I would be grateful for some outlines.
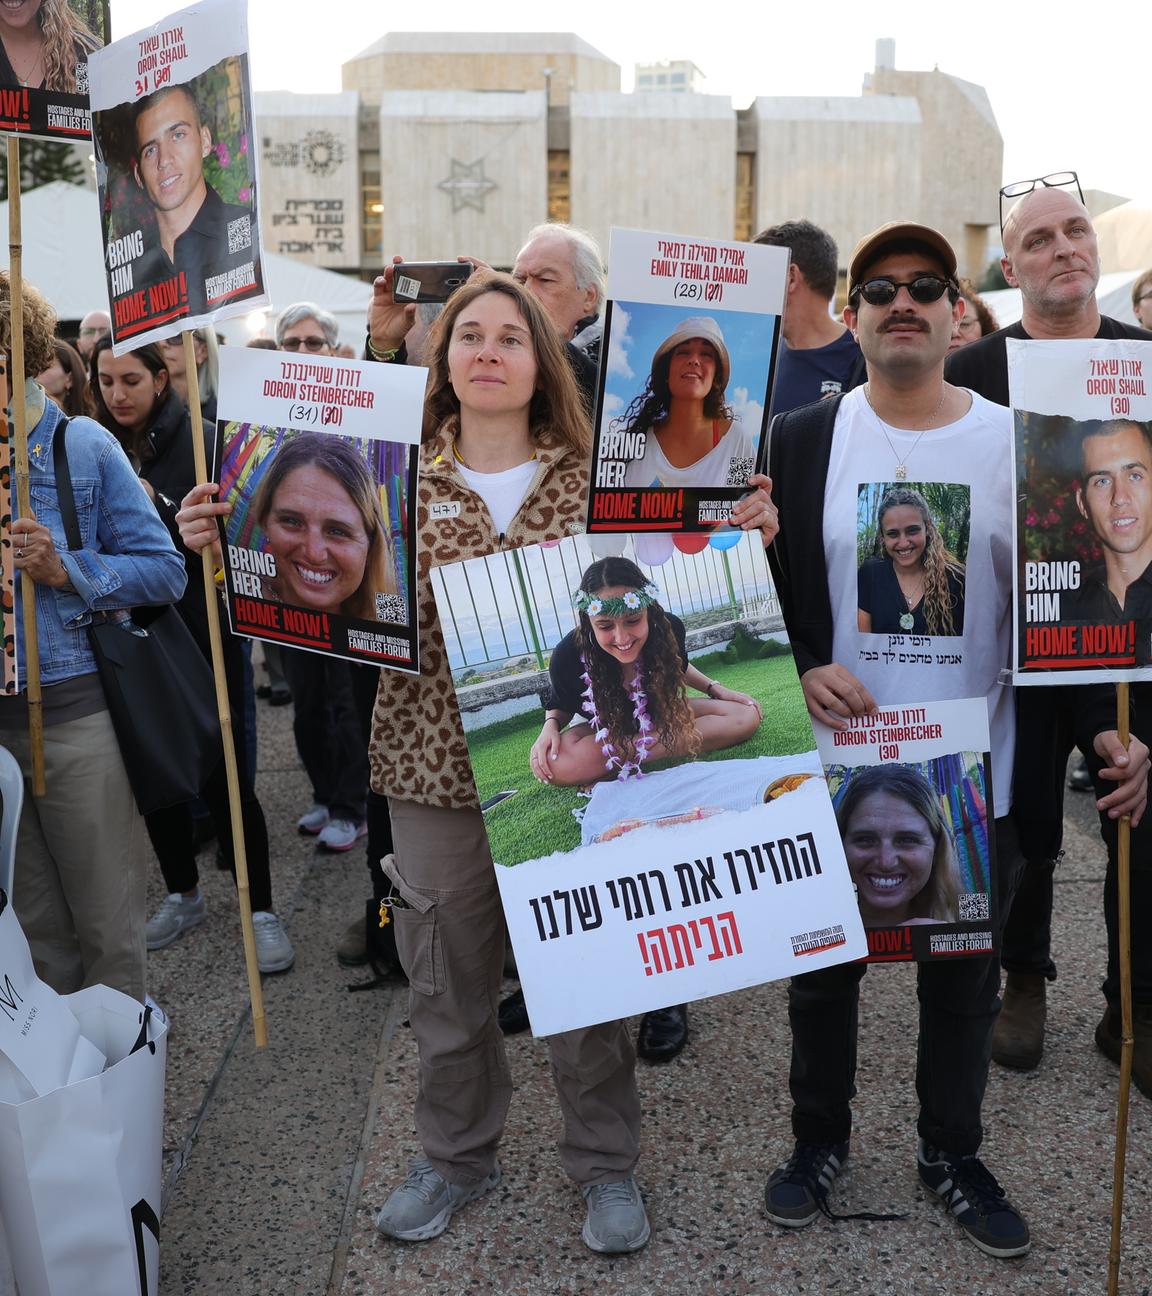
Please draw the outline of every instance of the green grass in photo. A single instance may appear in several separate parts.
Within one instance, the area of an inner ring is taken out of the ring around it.
[[[570,812],[588,803],[575,788],[550,787],[537,782],[530,772],[528,756],[542,726],[543,712],[535,711],[468,732],[467,736],[480,802],[511,789],[517,793],[484,814],[495,863],[509,865],[580,846],[580,825]],[[812,731],[791,654],[731,662],[728,653],[715,653],[693,660],[694,665],[729,688],[757,697],[763,708],[763,722],[752,738],[740,745],[704,755],[705,761],[778,756],[812,749]],[[652,764],[651,770],[677,764],[674,760]]]

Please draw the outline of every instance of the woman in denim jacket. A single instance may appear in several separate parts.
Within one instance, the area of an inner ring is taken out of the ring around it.
[[[24,391],[29,441],[31,514],[12,523],[12,558],[16,573],[16,639],[19,693],[0,697],[0,741],[13,752],[25,773],[25,798],[19,833],[13,900],[40,976],[62,994],[103,982],[142,1001],[145,991],[145,835],[107,710],[86,628],[96,617],[141,605],[162,605],[179,599],[187,581],[183,562],[153,504],[115,439],[93,420],[81,417],[68,421],[66,443],[82,549],[68,552],[53,468],[53,441],[65,416],[31,380]],[[31,796],[20,572],[27,572],[36,585],[36,615],[43,703],[46,795]],[[24,345],[26,372],[41,373],[53,357],[54,312],[39,293],[24,286]],[[0,344],[11,361],[11,310],[8,276],[0,271]]]

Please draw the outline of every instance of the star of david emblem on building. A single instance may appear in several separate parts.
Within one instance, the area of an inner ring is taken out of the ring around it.
[[[485,177],[483,158],[468,165],[452,158],[450,177],[439,182],[437,187],[451,195],[453,214],[467,208],[485,212],[485,196],[499,185]]]

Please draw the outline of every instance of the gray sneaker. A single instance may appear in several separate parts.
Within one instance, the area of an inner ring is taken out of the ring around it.
[[[252,914],[258,968],[261,973],[276,973],[286,971],[292,967],[295,957],[294,950],[278,916],[270,911],[260,911]]]
[[[650,1226],[639,1190],[633,1177],[618,1182],[585,1186],[581,1190],[587,1205],[587,1215],[582,1234],[583,1241],[593,1251],[612,1254],[638,1250],[649,1241]]]
[[[365,822],[357,822],[340,818],[332,818],[318,834],[318,841],[321,847],[330,852],[344,852],[352,849],[359,840],[367,835],[367,826]]]
[[[487,1177],[470,1187],[454,1185],[445,1180],[425,1158],[411,1158],[406,1180],[393,1190],[376,1219],[376,1226],[385,1235],[402,1241],[424,1241],[438,1236],[445,1230],[452,1215],[464,1206],[495,1188],[501,1180],[501,1169],[498,1162]]]
[[[200,924],[206,917],[206,901],[202,892],[193,897],[188,898],[179,893],[170,893],[161,903],[156,912],[146,925],[146,946],[149,951],[159,950],[171,944],[186,931]]]
[[[316,803],[304,814],[297,820],[297,831],[302,834],[316,836],[328,825],[330,819],[328,807]]]

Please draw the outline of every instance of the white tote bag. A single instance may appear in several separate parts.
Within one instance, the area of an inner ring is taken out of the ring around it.
[[[107,1057],[107,1069],[24,1102],[0,1102],[0,1215],[20,1296],[156,1296],[158,1285],[162,1137],[167,1028],[129,996],[101,985],[61,998],[79,1022],[81,1036]]]
[[[106,1063],[103,1055],[93,1043],[85,1038],[68,1002],[36,975],[26,937],[5,894],[0,890],[0,1102],[15,1103],[43,1095],[67,1083],[100,1074]]]

